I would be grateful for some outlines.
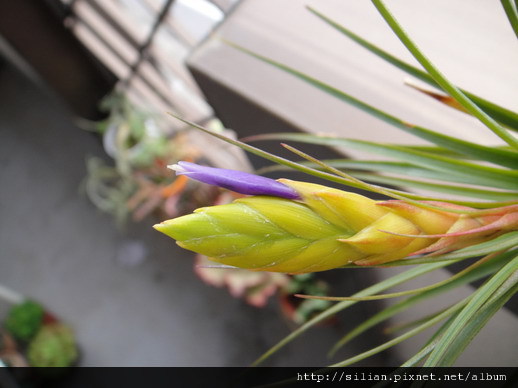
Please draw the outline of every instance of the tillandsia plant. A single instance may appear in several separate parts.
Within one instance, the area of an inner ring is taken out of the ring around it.
[[[424,71],[400,60],[313,9],[308,9],[323,21],[374,54],[416,78],[443,91],[430,94],[450,106],[474,116],[507,144],[503,146],[489,146],[459,139],[408,122],[378,109],[312,77],[287,66],[233,44],[237,48],[404,131],[428,141],[431,145],[417,147],[302,134],[261,134],[250,140],[276,139],[334,146],[341,145],[385,156],[393,160],[318,160],[290,146],[284,146],[306,160],[297,163],[270,154],[246,143],[214,135],[255,154],[277,163],[336,183],[385,195],[389,200],[377,201],[347,191],[314,184],[283,179],[276,181],[263,177],[180,162],[173,167],[178,174],[249,195],[226,205],[198,209],[193,214],[160,223],[155,228],[177,240],[179,245],[208,256],[223,266],[246,268],[255,271],[306,273],[340,268],[379,266],[415,266],[408,270],[371,286],[350,297],[307,297],[338,302],[296,330],[255,361],[256,365],[316,324],[360,301],[401,297],[405,298],[384,309],[345,335],[332,349],[332,353],[368,329],[429,298],[479,279],[487,279],[471,295],[404,328],[410,329],[373,349],[332,365],[346,366],[385,350],[435,325],[442,323],[430,339],[402,366],[451,366],[487,322],[518,291],[518,141],[514,133],[518,130],[518,114],[455,86],[428,60],[380,0],[373,0],[373,4],[401,41],[422,66]],[[474,258],[465,268],[443,281],[426,287],[395,293],[379,294],[390,288],[449,265]],[[425,196],[377,185],[378,183],[424,189],[474,199],[458,200],[445,196]],[[514,32],[518,34],[518,16],[516,0],[501,0]],[[190,123],[202,131],[210,131]]]

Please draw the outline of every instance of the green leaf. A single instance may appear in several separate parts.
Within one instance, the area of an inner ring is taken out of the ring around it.
[[[444,332],[451,324],[457,316],[459,312],[455,312],[457,313],[452,314],[431,337],[423,348],[417,353],[408,360],[402,364],[401,364],[400,368],[414,367],[418,365],[427,355],[431,353],[435,347],[438,342],[440,337]],[[394,372],[397,373],[398,369]]]
[[[422,81],[427,83],[432,86],[440,88],[440,85],[427,73],[409,64],[390,54],[371,43],[367,41],[333,20],[310,7],[306,7],[311,12],[328,24],[354,41],[361,46],[389,63]],[[518,131],[518,114],[484,99],[469,92],[461,89],[463,93],[477,104],[484,111],[502,124],[507,126],[514,130]]]
[[[518,167],[517,152],[492,147],[488,147],[441,134],[423,127],[411,124],[363,102],[349,95],[344,92],[296,70],[292,68],[255,53],[231,42],[226,42],[230,45],[260,60],[276,67],[316,87],[321,90],[364,111],[369,114],[398,128],[406,132],[439,145],[469,156],[482,159],[493,163],[508,167],[514,168]]]
[[[345,301],[336,304],[321,313],[306,323],[295,330],[271,348],[252,363],[252,366],[257,366],[279,350],[318,323],[357,303],[356,301]],[[377,293],[437,269],[448,265],[448,263],[436,263],[419,266],[411,269],[375,284],[355,294],[355,296],[365,296]]]
[[[424,365],[426,367],[450,366],[461,353],[463,348],[452,349],[452,345],[456,342],[456,337],[460,335],[468,323],[476,316],[477,312],[500,288],[509,279],[513,280],[514,284],[518,283],[518,255],[514,259],[504,266],[491,278],[473,294],[472,298],[459,314],[442,336]]]
[[[391,189],[387,189],[381,186],[372,185],[367,182],[364,182],[346,173],[326,164],[319,160],[295,148],[285,144],[281,144],[286,148],[309,161],[316,164],[335,175],[345,178],[347,182],[356,184],[354,185],[359,188],[381,194],[410,203],[418,207],[458,213],[468,213],[479,212],[482,210],[462,209],[456,209],[446,208],[439,205],[425,202],[420,202],[413,199],[412,198],[417,196],[404,192]],[[482,206],[487,205],[487,203],[482,203]],[[493,207],[493,203],[488,206]]]
[[[359,173],[352,173],[353,176],[362,180],[372,182],[391,185],[416,188],[455,195],[457,195],[495,201],[512,201],[518,199],[518,192],[499,191],[473,188],[466,186],[442,184],[395,177],[375,174]]]
[[[446,178],[457,183],[461,183],[462,178],[453,179],[451,175],[444,173],[431,170],[426,170],[420,167],[405,163],[396,162],[356,161],[344,159],[334,159],[332,160],[321,160],[325,164],[338,169],[345,168],[364,169],[378,171],[392,171],[400,174],[415,175],[432,179],[437,179]],[[442,198],[406,193],[403,191],[391,189],[386,190],[398,194],[403,194],[410,199],[422,201],[434,201],[438,200],[470,207],[481,208],[491,208],[518,204],[517,195],[511,196],[513,200],[501,201],[485,202],[461,200],[455,200],[447,198]],[[256,171],[257,174],[264,174],[269,172],[290,170],[287,166],[274,165],[262,168]],[[499,198],[502,192],[506,198],[510,192],[504,191],[497,191],[474,189],[475,193],[487,191],[488,196],[494,193],[496,194],[493,199]],[[299,164],[312,168],[319,168],[319,165],[311,162],[300,161]],[[358,178],[365,176],[365,180],[369,181],[370,177],[350,170],[349,174]],[[470,196],[463,191],[453,192],[452,189],[451,194],[460,194],[466,196]],[[416,183],[415,187],[425,187],[420,185],[420,181],[411,180]],[[461,191],[466,187],[469,191],[470,187],[464,186],[459,186]],[[425,188],[434,189],[431,186]],[[470,183],[467,178],[463,179]],[[371,182],[377,181],[372,178]],[[481,197],[485,199],[490,199],[492,198]],[[446,192],[446,190],[436,190]],[[385,178],[385,176],[378,181]]]
[[[342,301],[346,300],[365,301],[387,299],[416,294],[420,294],[440,287],[455,280],[464,276],[465,274],[470,272],[489,260],[493,259],[494,255],[488,255],[481,259],[449,278],[431,285],[415,289],[407,290],[399,292],[383,294],[378,294],[360,297],[341,297],[313,295],[305,295],[297,294],[296,296],[308,299],[312,299],[332,301]]]
[[[423,167],[413,164],[404,162],[388,161],[359,160],[341,159],[328,159],[321,161],[326,164],[339,169],[358,170],[363,170],[381,173],[385,172],[428,179],[440,180],[459,183],[473,184],[472,178],[464,177],[452,177],[452,175],[441,171],[427,169]],[[261,174],[270,172],[288,170],[287,166],[274,165],[259,169],[256,173]],[[301,161],[300,164],[311,168],[319,168],[317,164]],[[356,174],[352,170],[350,174]]]
[[[406,299],[388,307],[379,312],[349,332],[336,343],[329,354],[333,354],[350,341],[374,326],[392,317],[398,313],[406,310],[415,305],[435,296],[484,277],[494,272],[510,259],[511,254],[503,254],[471,271],[469,271],[454,279],[450,282],[446,282],[442,285]]]
[[[323,172],[301,164],[290,161],[284,158],[279,157],[255,147],[249,145],[240,141],[229,138],[219,133],[214,132],[173,114],[168,113],[173,117],[192,127],[231,144],[238,146],[244,150],[274,162],[314,176],[351,187],[363,189],[375,192],[382,192],[389,196],[397,199],[406,200],[419,206],[439,209],[439,207],[417,203],[411,199],[418,196],[395,190],[391,190],[380,187],[376,187],[360,181],[353,181],[348,178],[346,179],[341,176]],[[468,203],[464,201],[447,201],[449,202],[462,204],[479,208],[492,207],[499,205],[495,203],[491,204],[481,202],[477,203]],[[449,212],[468,213],[472,210],[455,210],[449,209]]]
[[[170,115],[176,119],[192,127],[226,142],[236,146],[246,151],[276,163],[286,166],[313,176],[337,183],[339,183],[351,187],[360,188],[364,188],[366,184],[362,183],[357,183],[347,179],[331,174],[320,171],[272,154],[237,140],[230,138],[218,133],[205,128],[193,122],[189,121],[169,112]]]
[[[299,171],[307,173],[314,176],[351,187],[358,188],[384,194],[390,197],[406,201],[421,207],[430,208],[441,210],[446,210],[438,206],[417,202],[411,199],[413,195],[395,190],[390,190],[363,182],[348,176],[340,171],[336,170],[338,175],[322,172],[274,155],[242,142],[227,137],[223,135],[204,128],[196,124],[173,114],[168,113],[173,117],[195,128],[229,143],[237,146],[247,151],[279,164],[287,166]],[[474,210],[458,210],[448,209],[449,212],[466,213],[472,212]],[[478,204],[482,207],[488,204],[480,203]],[[299,151],[295,151],[300,155],[306,156]],[[312,161],[316,160],[307,155]]]
[[[518,272],[515,271],[508,279],[478,311],[474,317],[470,319],[457,337],[455,337],[448,350],[442,360],[442,365],[452,365],[458,357],[465,349],[473,339],[487,323],[505,304],[518,290]]]
[[[417,319],[407,322],[400,323],[392,325],[383,329],[383,333],[386,335],[391,335],[395,333],[400,332],[407,329],[413,328],[435,317],[439,314],[445,311],[447,309],[441,309],[441,310]]]
[[[516,36],[518,37],[518,12],[516,3],[511,0],[501,0],[501,3],[503,7],[512,28]]]
[[[433,318],[415,328],[377,347],[353,357],[337,363],[330,365],[330,367],[342,367],[350,365],[388,349],[416,335],[438,323],[442,320],[457,312],[459,310],[466,305],[470,298],[464,299]]]
[[[511,135],[507,130],[481,109],[460,90],[447,79],[430,61],[413,42],[381,0],[372,0],[374,5],[392,30],[413,56],[425,69],[432,78],[439,84],[441,88],[457,101],[462,106],[470,113],[482,122],[485,126],[515,149],[518,149],[518,140]]]
[[[476,185],[494,187],[505,189],[518,190],[518,171],[508,170],[482,165],[438,155],[431,155],[424,152],[410,150],[396,146],[380,144],[367,141],[345,139],[341,141],[351,147],[361,150],[399,159],[404,160],[419,166],[452,174],[452,175],[471,179],[472,184]]]
[[[256,136],[246,139],[255,141],[260,140],[270,140],[274,139],[289,140],[306,143],[315,144],[337,146],[342,146],[361,150],[402,160],[406,163],[417,166],[425,170],[434,170],[449,176],[451,180],[458,177],[467,181],[474,185],[497,187],[505,189],[518,190],[518,171],[491,167],[436,154],[431,154],[407,147],[395,145],[327,136],[292,133],[280,133],[278,134],[269,134]]]

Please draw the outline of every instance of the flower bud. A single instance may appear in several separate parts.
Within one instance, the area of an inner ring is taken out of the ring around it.
[[[253,195],[268,195],[291,199],[299,198],[297,193],[285,185],[272,179],[240,171],[203,166],[188,162],[182,161],[168,167],[175,171],[179,175],[185,175],[194,180],[228,189],[242,194]]]

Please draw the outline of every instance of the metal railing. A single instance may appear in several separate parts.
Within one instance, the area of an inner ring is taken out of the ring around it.
[[[198,41],[187,33],[179,21],[172,16],[179,1],[173,0],[60,0],[65,7],[65,23],[91,52],[119,79],[118,88],[124,91],[134,102],[159,111],[173,111],[193,121],[204,122],[213,115],[212,110],[205,101],[195,82],[184,64],[184,60]],[[223,12],[229,9],[235,0],[222,0],[209,2]]]

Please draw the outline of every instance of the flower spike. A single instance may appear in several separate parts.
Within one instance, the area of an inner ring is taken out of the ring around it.
[[[192,214],[163,222],[153,227],[159,231],[175,239],[181,247],[203,254],[218,263],[257,271],[304,273],[328,270],[353,263],[359,265],[380,265],[418,253],[443,252],[461,248],[474,241],[480,242],[492,239],[504,233],[518,228],[518,209],[514,207],[497,209],[491,214],[479,216],[417,207],[402,201],[375,201],[360,195],[320,185],[283,179],[276,181],[240,172],[204,167],[181,161],[176,169],[182,174],[243,193],[260,195],[239,199],[229,204],[198,209]],[[455,206],[433,202],[446,208]],[[287,199],[286,192],[291,194]]]
[[[266,195],[290,199],[298,199],[299,197],[296,191],[288,186],[269,178],[255,175],[240,171],[203,166],[188,162],[182,161],[168,167],[176,172],[177,175],[184,175],[194,180],[228,189],[242,194],[251,195]]]

